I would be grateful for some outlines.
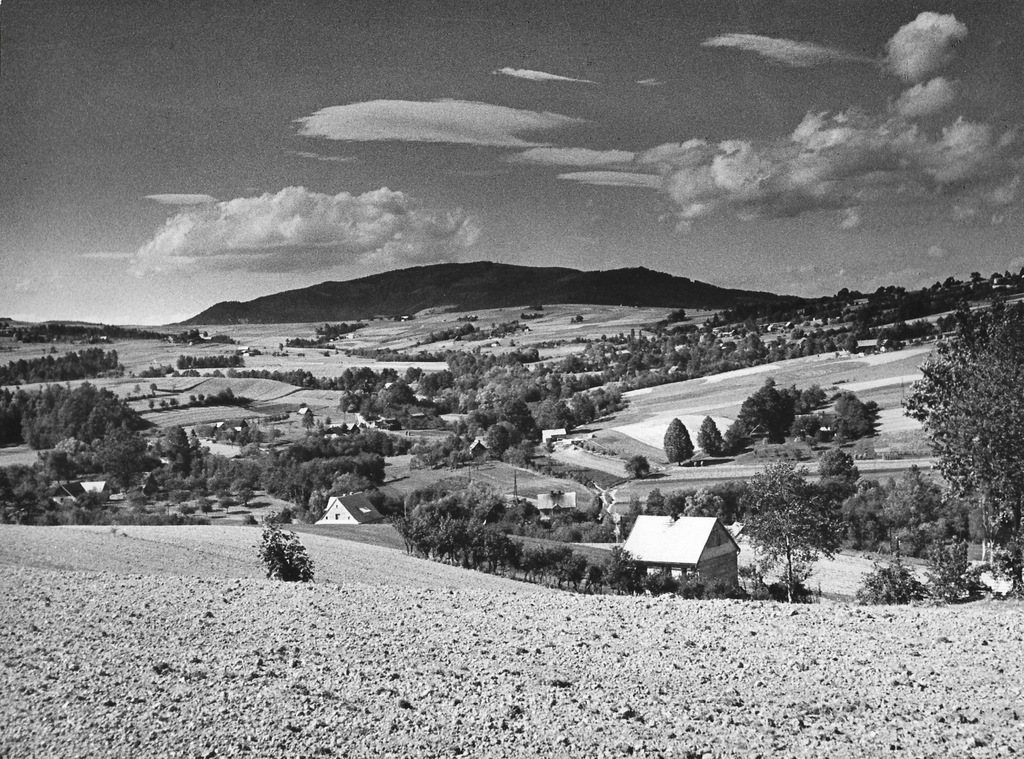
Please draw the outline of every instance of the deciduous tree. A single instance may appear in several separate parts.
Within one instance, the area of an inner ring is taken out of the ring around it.
[[[746,504],[746,530],[756,551],[761,555],[764,565],[770,567],[782,563],[788,598],[792,603],[799,577],[798,572],[799,566],[809,564],[822,554],[830,558],[840,543],[840,523],[826,502],[805,479],[806,471],[787,463],[776,463],[769,466],[750,480]]]
[[[1024,501],[1024,318],[1024,306],[997,303],[988,311],[972,312],[964,308],[957,316],[956,336],[939,344],[938,352],[922,366],[923,379],[916,383],[906,403],[907,413],[923,422],[939,459],[941,471],[956,493],[977,495],[991,512],[989,536],[995,547],[993,554],[995,568],[1011,580],[1015,594],[1024,594],[1024,534],[1022,530],[1022,505]]]

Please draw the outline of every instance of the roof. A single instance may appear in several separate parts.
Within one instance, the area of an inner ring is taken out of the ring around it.
[[[368,523],[383,520],[384,516],[379,513],[365,494],[360,493],[331,497],[328,502],[328,506],[323,521],[334,508],[343,509],[358,523]]]
[[[675,565],[697,565],[719,521],[716,517],[681,517],[675,520],[668,516],[641,515],[637,517],[635,524],[624,546],[625,550],[642,562]],[[735,543],[723,526],[722,531]]]
[[[577,494],[572,491],[567,492],[557,491],[544,492],[537,495],[537,508],[540,510],[550,510],[555,508],[566,509],[575,509],[577,505]]]

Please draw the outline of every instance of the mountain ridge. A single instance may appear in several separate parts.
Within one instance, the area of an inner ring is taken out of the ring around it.
[[[395,270],[351,280],[327,282],[259,297],[249,301],[221,301],[180,324],[184,325],[260,323],[323,322],[409,314],[428,308],[447,307],[456,310],[513,307],[527,307],[532,304],[576,303],[598,305],[623,305],[678,308],[728,308],[740,303],[775,300],[785,297],[773,293],[726,288],[640,267],[587,272],[563,267],[532,267],[481,261],[477,262],[436,264]]]

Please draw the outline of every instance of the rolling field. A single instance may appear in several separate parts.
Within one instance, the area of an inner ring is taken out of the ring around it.
[[[870,356],[827,355],[795,359],[677,383],[627,392],[628,407],[611,418],[591,425],[599,431],[597,438],[601,443],[601,432],[615,432],[632,438],[653,449],[661,450],[665,431],[673,417],[682,420],[694,441],[701,422],[705,416],[712,416],[723,432],[734,420],[744,400],[762,386],[767,377],[773,377],[779,386],[795,385],[802,389],[818,383],[828,394],[850,389],[863,401],[876,401],[881,411],[876,447],[884,447],[887,435],[921,430],[921,424],[902,415],[901,404],[911,385],[920,375],[917,369],[930,352],[931,346],[918,346],[901,351]],[[657,461],[666,463],[662,452]]]
[[[0,672],[0,754],[14,757],[263,756],[428,757],[714,757],[1013,756],[1021,751],[1022,624],[1019,603],[979,603],[956,607],[858,607],[839,602],[797,607],[770,603],[585,595],[556,591],[408,557],[396,549],[303,532],[301,537],[316,565],[317,583],[300,585],[264,580],[256,556],[257,528],[62,528],[1,526],[0,531],[0,590],[7,604],[0,639],[5,655]]]

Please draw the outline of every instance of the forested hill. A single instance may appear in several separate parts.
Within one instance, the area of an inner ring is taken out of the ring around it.
[[[221,302],[183,323],[188,324],[213,324],[319,322],[412,314],[426,308],[448,306],[455,310],[465,310],[564,303],[722,309],[756,301],[780,299],[772,293],[728,289],[643,268],[588,272],[564,268],[539,268],[484,262],[439,264],[398,270],[349,281],[330,282],[262,297],[246,302]]]

